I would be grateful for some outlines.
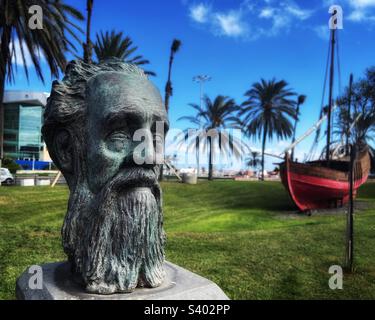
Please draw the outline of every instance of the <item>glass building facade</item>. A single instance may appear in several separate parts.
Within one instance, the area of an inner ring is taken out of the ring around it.
[[[4,104],[4,157],[8,158],[24,160],[33,160],[31,159],[39,160],[43,145],[41,133],[43,106],[30,105],[13,103]]]

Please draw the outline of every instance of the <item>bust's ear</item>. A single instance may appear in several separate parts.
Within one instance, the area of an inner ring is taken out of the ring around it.
[[[55,134],[54,143],[54,148],[55,154],[62,170],[68,173],[72,173],[73,169],[73,143],[71,135],[68,130],[62,129]]]

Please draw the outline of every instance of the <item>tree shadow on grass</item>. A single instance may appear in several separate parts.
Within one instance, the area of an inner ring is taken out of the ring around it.
[[[233,189],[228,191],[233,193],[236,197],[236,207],[248,207],[256,209],[262,209],[272,211],[283,211],[292,210],[295,208],[282,184],[277,182],[269,183],[271,182],[256,182],[250,183],[246,185],[241,185],[241,182],[236,182],[240,184],[233,186]]]
[[[375,199],[375,183],[373,180],[372,182],[368,182],[364,185],[359,188],[358,194],[358,198],[361,199],[371,200]]]
[[[302,289],[303,285],[300,281],[295,270],[291,269],[287,274],[282,275],[279,281],[275,286],[273,291],[274,293],[271,299],[299,299],[303,298],[302,295]],[[284,294],[287,292],[287,295]]]

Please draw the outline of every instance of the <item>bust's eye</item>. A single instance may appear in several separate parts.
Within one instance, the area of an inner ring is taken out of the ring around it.
[[[124,150],[129,143],[131,139],[129,134],[122,132],[113,132],[113,133],[109,135],[107,141],[109,142],[109,146],[111,150],[119,152],[120,151]]]

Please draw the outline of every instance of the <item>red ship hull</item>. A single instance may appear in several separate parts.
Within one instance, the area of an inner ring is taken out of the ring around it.
[[[345,205],[349,199],[349,190],[348,173],[349,161],[331,161],[329,168],[324,166],[325,162],[321,161],[306,163],[299,163],[293,162],[286,156],[286,161],[280,164],[280,174],[283,184],[288,191],[291,198],[300,211],[305,211],[338,207]],[[370,157],[367,150],[360,154],[355,162],[354,169],[354,195],[356,195],[358,188],[367,180],[370,169]]]

